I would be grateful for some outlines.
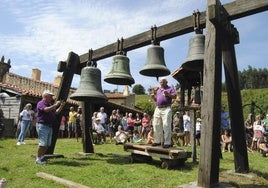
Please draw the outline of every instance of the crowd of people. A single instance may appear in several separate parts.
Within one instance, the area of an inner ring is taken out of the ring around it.
[[[94,142],[102,143],[106,143],[106,139],[109,138],[109,143],[122,144],[129,142],[135,143],[142,142],[147,142],[147,138],[152,126],[152,122],[151,119],[147,113],[144,113],[141,115],[137,112],[134,117],[132,113],[124,112],[126,113],[122,114],[119,109],[113,109],[109,117],[102,106],[99,111],[93,113],[92,120],[92,127],[93,137],[95,136]]]
[[[146,113],[140,114],[138,113],[134,114],[126,112],[121,113],[119,109],[112,110],[109,115],[105,111],[104,107],[100,107],[99,111],[93,112],[91,119],[92,125],[90,128],[94,144],[101,143],[107,143],[107,138],[109,143],[123,144],[127,142],[149,144],[154,147],[159,146],[166,148],[172,147],[176,144],[180,146],[191,146],[190,134],[192,136],[190,112],[187,110],[183,112],[178,111],[173,115],[171,107],[172,101],[176,96],[175,89],[167,85],[167,79],[161,79],[159,88],[155,89],[151,96],[156,103],[156,107],[152,118]],[[57,114],[61,112],[66,102],[58,101],[52,103],[54,94],[47,90],[44,91],[42,100],[37,103],[36,112],[32,110],[32,106],[29,102],[19,114],[19,122],[20,132],[17,137],[17,145],[26,144],[25,139],[30,127],[35,127],[39,140],[36,163],[41,164],[45,163],[43,158],[46,151],[51,144],[52,134],[52,125],[55,120]],[[246,140],[249,152],[257,151],[261,153],[264,157],[268,157],[268,113],[264,119],[261,115],[254,116],[256,120],[252,121],[252,114],[247,118],[244,125],[245,127]],[[68,113],[63,115],[59,127],[59,137],[77,138],[77,140],[83,130],[83,126],[81,126],[82,114],[81,106],[76,109],[71,105]],[[221,134],[220,141],[222,152],[232,152],[232,138],[229,113],[226,112],[224,107],[222,107],[221,116]],[[196,118],[195,129],[195,144],[200,145],[200,139],[202,135],[202,122],[199,111]]]
[[[268,114],[266,114],[266,117],[262,117],[261,115],[257,115],[255,116],[255,120],[251,120],[253,119],[252,114],[249,114],[249,115],[245,122],[246,137],[248,149],[249,152],[257,151],[261,153],[264,157],[267,157],[268,155],[268,144],[267,140],[268,134]]]

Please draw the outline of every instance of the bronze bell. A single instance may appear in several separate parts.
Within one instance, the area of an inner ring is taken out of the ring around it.
[[[177,80],[181,84],[186,84],[188,88],[189,87],[196,86],[200,86],[201,82],[201,76],[203,76],[199,73],[201,72],[188,70],[182,67],[180,67],[173,73],[172,74],[173,78]]]
[[[189,41],[189,47],[188,54],[186,60],[182,65],[183,68],[188,70],[195,71],[203,71],[204,59],[204,50],[205,36],[202,34],[194,34],[194,35]]]
[[[114,56],[113,59],[112,67],[110,71],[106,76],[104,80],[105,81],[112,84],[121,85],[131,85],[135,83],[134,79],[133,78],[130,73],[129,63],[129,59],[127,56],[119,54],[118,54]]]
[[[140,71],[140,75],[141,74],[145,76],[157,77],[166,76],[170,74],[170,71],[166,66],[164,58],[164,50],[161,46],[154,44],[152,44],[147,50],[147,57],[146,62],[144,66]]]
[[[98,103],[105,102],[108,100],[107,98],[104,94],[102,90],[101,79],[101,72],[97,67],[87,66],[82,69],[81,74],[80,82],[78,88],[70,97],[71,99],[79,101],[88,101],[94,103]]]

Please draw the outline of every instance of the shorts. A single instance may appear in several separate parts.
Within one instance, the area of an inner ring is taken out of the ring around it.
[[[68,131],[76,132],[77,131],[77,127],[75,122],[68,122]]]
[[[65,129],[65,125],[60,125],[59,130],[64,131]]]
[[[38,123],[37,125],[38,133],[39,142],[39,146],[45,146],[49,147],[51,145],[52,135],[52,127],[48,126],[50,125],[42,124]]]

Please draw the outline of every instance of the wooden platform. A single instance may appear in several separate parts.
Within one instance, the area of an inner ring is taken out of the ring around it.
[[[125,144],[124,145],[124,150],[130,152],[131,152],[130,160],[132,163],[137,162],[150,162],[152,161],[152,157],[159,157],[162,162],[161,167],[164,168],[168,168],[168,169],[180,166],[183,166],[188,157],[189,159],[193,153],[186,150],[173,147],[169,148],[162,148],[161,146],[155,147],[150,146],[152,145],[140,144],[133,144],[127,143]]]

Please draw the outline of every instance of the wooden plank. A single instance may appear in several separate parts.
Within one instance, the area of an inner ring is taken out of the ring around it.
[[[81,184],[77,183],[67,180],[66,180],[62,178],[60,178],[56,176],[42,172],[37,172],[36,174],[37,176],[42,178],[45,179],[51,180],[55,182],[66,186],[70,188],[88,188],[88,186],[85,186]]]
[[[244,132],[244,124],[243,115],[242,102],[239,84],[237,63],[236,61],[234,45],[230,42],[233,41],[226,36],[225,37],[226,40],[223,40],[222,45],[222,53],[224,65],[225,74],[226,82],[226,86],[228,97],[229,108],[231,124],[232,138],[232,142],[234,150],[235,171],[241,173],[248,173],[249,171],[248,156],[246,142],[246,138]]]
[[[263,12],[268,10],[268,0],[238,0],[224,5],[223,6],[229,15],[227,20],[232,20],[258,13]],[[191,15],[189,16],[170,23],[157,27],[157,40],[161,41],[173,38],[182,35],[193,32],[193,20]],[[151,44],[151,31],[148,25],[148,31],[143,32],[134,36],[124,39],[124,49],[126,52],[146,46]],[[95,50],[92,56],[92,60],[98,60],[107,58],[112,56],[116,54],[117,48],[117,42],[115,39],[115,43],[113,43]],[[200,28],[206,28],[206,11],[200,13]],[[89,56],[87,52],[84,54],[80,55],[80,63],[81,61],[80,69],[85,66]],[[77,69],[76,74],[81,74]]]
[[[126,151],[137,154],[148,156],[150,156],[150,154],[146,152],[138,150],[132,149],[127,149]]]
[[[209,19],[207,16],[206,25],[205,54],[204,54],[203,87],[203,99],[201,115],[202,123],[205,126],[202,126],[202,131],[200,151],[199,169],[198,176],[198,186],[205,187],[210,187],[213,185],[218,184],[219,178],[219,169],[220,147],[220,123],[221,101],[221,77],[222,72],[221,55],[221,35],[220,31]],[[210,10],[208,7],[215,5],[216,10],[214,11],[219,11],[220,7],[218,0],[207,0],[207,15],[210,15]]]
[[[63,73],[59,89],[56,97],[56,101],[58,100],[67,101],[67,100],[69,93],[70,88],[73,78],[75,72],[74,71],[76,70],[79,63],[79,56],[73,52],[70,52],[68,56],[67,62],[67,66]],[[46,153],[47,154],[53,154],[54,152],[55,147],[58,135],[60,123],[61,122],[62,112],[56,116],[56,120],[53,125],[53,130],[52,141],[51,145],[48,149]]]

